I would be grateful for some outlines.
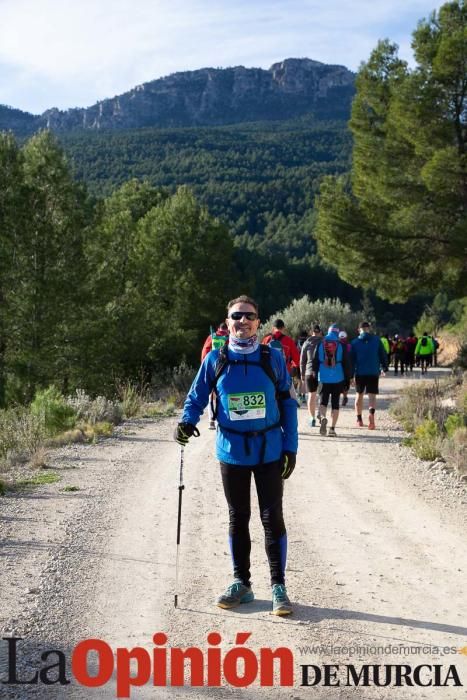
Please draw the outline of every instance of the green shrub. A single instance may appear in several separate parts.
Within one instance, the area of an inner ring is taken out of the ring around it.
[[[30,407],[31,414],[42,420],[44,425],[46,434],[51,437],[74,427],[77,419],[74,409],[68,404],[66,400],[60,393],[56,387],[51,386],[46,389],[38,391]]]
[[[6,492],[6,487],[5,482],[0,479],[0,496],[4,496]]]
[[[279,317],[284,321],[288,333],[294,337],[298,336],[300,330],[304,329],[308,330],[317,322],[325,332],[331,323],[336,323],[341,329],[345,329],[351,337],[356,337],[358,326],[363,316],[362,312],[354,312],[348,304],[342,302],[338,299],[328,299],[311,301],[308,295],[295,300],[286,308],[277,312],[264,323],[264,334],[270,332],[273,320]]]
[[[108,437],[112,435],[114,427],[112,423],[103,421],[94,424],[93,427],[95,435],[100,436],[104,436]]]
[[[412,441],[412,446],[417,456],[423,460],[433,460],[441,455],[440,446],[440,437],[437,423],[432,419],[426,419],[421,424],[416,427]]]
[[[112,423],[116,425],[121,422],[123,415],[122,407],[119,402],[110,400],[103,396],[98,396],[92,400],[83,390],[77,389],[74,395],[67,397],[66,401],[74,410],[78,419],[93,424],[103,421]]]
[[[448,437],[452,437],[452,436],[457,429],[464,427],[465,421],[464,416],[458,413],[455,413],[448,416],[444,424],[444,427]]]

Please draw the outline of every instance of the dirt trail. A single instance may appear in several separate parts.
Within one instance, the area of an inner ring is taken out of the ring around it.
[[[455,664],[463,684],[467,687],[467,655],[444,654],[433,648],[417,653],[415,647],[467,647],[466,547],[467,495],[454,484],[440,487],[425,467],[400,446],[401,430],[387,414],[387,406],[404,379],[383,379],[377,432],[355,428],[352,407],[342,410],[336,439],[320,437],[317,429],[308,428],[306,410],[300,409],[300,442],[297,469],[286,485],[285,512],[289,543],[287,590],[296,605],[294,617],[280,620],[270,615],[270,592],[262,531],[254,498],[252,518],[252,573],[256,602],[229,612],[213,607],[213,599],[230,579],[226,508],[213,447],[214,437],[203,417],[200,439],[190,441],[186,456],[180,568],[179,609],[173,607],[179,447],[172,441],[173,420],[145,424],[97,446],[75,446],[57,456],[68,483],[82,486],[77,494],[65,494],[52,486],[25,497],[0,499],[0,586],[2,601],[0,624],[8,635],[24,636],[29,646],[24,658],[46,649],[59,648],[68,655],[76,642],[91,636],[103,639],[114,648],[140,646],[153,650],[152,634],[163,630],[172,646],[208,648],[206,637],[213,630],[220,632],[224,654],[234,646],[237,632],[251,632],[248,648],[287,646],[294,654],[295,686],[264,689],[255,684],[242,691],[245,698],[395,698],[429,698],[455,700],[464,696],[466,687],[346,687],[345,664],[443,664],[443,680],[450,664]],[[0,687],[1,698],[114,698],[114,681],[100,688],[25,686],[14,694],[12,686]],[[132,691],[133,698],[229,698],[236,690],[226,685],[220,688],[157,688],[147,685]],[[300,664],[339,664],[339,687],[301,687]],[[412,647],[411,651],[386,653],[374,647]]]

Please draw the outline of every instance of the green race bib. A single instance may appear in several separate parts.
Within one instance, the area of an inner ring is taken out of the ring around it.
[[[265,414],[266,404],[264,392],[251,392],[247,393],[228,394],[228,404],[229,418],[233,421],[246,420],[265,419]]]

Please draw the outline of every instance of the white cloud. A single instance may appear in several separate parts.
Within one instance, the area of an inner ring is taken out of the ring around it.
[[[37,112],[54,105],[62,107],[91,104],[97,100],[123,92],[138,84],[172,72],[206,66],[251,65],[266,67],[271,63],[291,56],[306,56],[329,63],[340,63],[354,69],[366,58],[378,39],[388,37],[401,43],[405,52],[417,20],[442,3],[428,0],[355,0],[351,3],[343,0],[280,0],[174,0],[0,0],[0,65],[3,75],[0,79],[0,101]],[[14,74],[15,86],[9,82]]]

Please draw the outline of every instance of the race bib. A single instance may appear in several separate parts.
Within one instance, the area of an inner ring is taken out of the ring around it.
[[[265,418],[266,407],[265,394],[262,392],[252,392],[248,393],[228,394],[228,405],[229,417],[231,421],[263,419]]]

